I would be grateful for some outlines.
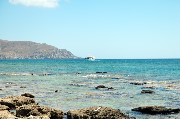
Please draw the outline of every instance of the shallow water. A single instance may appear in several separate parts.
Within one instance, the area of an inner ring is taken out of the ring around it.
[[[162,115],[146,115],[139,113],[130,111],[131,109],[136,107],[143,106],[150,106],[154,105],[170,107],[175,108],[180,108],[180,60],[176,59],[168,60],[100,60],[96,61],[76,60],[0,60],[0,90],[0,97],[8,96],[13,95],[20,95],[23,93],[32,93],[35,97],[37,102],[41,105],[46,105],[54,108],[63,110],[65,112],[71,109],[75,109],[87,107],[92,106],[106,106],[119,109],[125,113],[135,117],[139,119],[159,119],[170,118],[175,119],[180,117],[180,114]],[[149,89],[148,87],[153,88],[154,94],[141,94],[141,89]],[[107,87],[113,87],[113,89],[100,89],[98,90],[94,88],[99,85],[104,85]],[[146,84],[142,85],[137,85],[129,84],[133,82],[137,82],[141,83],[146,82]],[[95,73],[97,72],[106,72],[104,73]],[[54,91],[59,90],[56,92]]]

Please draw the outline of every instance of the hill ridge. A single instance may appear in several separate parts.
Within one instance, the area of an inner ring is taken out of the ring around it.
[[[71,59],[78,58],[70,52],[65,49],[59,49],[53,46],[49,45],[45,43],[38,43],[30,41],[12,41],[4,40],[0,39],[0,59],[66,59],[73,58]]]

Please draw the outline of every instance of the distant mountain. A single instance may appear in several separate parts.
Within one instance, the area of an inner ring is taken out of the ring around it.
[[[59,49],[53,46],[45,44],[45,43],[42,44],[29,41],[13,41],[1,40],[0,38],[0,59],[61,59],[74,58],[78,58],[70,52],[65,49]]]

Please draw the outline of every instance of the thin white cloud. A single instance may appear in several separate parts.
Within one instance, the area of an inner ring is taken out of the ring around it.
[[[59,0],[10,0],[8,1],[12,4],[20,4],[26,6],[43,7],[50,8],[54,8],[58,6],[59,2]]]

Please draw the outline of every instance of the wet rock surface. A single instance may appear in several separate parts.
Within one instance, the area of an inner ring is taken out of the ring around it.
[[[118,109],[114,109],[107,107],[97,106],[99,107],[93,107],[81,109],[75,110],[71,110],[67,112],[67,118],[70,119],[130,119],[130,117],[124,114],[119,110]]]
[[[145,114],[149,114],[153,115],[158,114],[168,114],[179,113],[180,112],[180,108],[172,109],[173,108],[168,108],[161,106],[143,106],[145,107],[140,107],[132,109],[132,111],[135,111],[140,112]]]

